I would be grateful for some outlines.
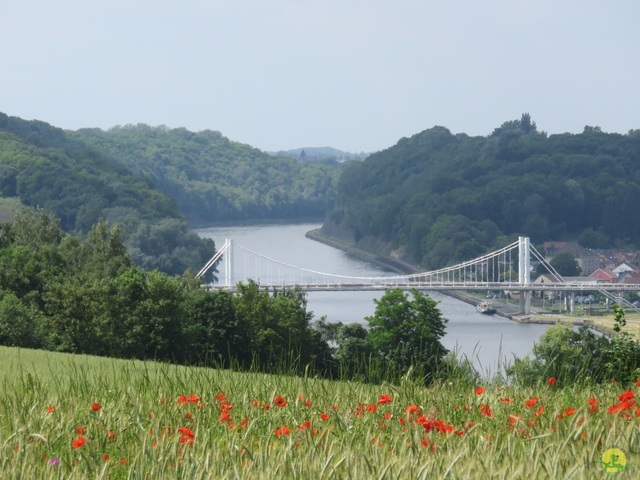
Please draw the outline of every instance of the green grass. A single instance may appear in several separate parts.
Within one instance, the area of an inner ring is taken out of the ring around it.
[[[426,388],[410,380],[399,385],[378,385],[178,366],[149,362],[127,361],[0,347],[0,478],[357,478],[503,478],[607,478],[600,460],[610,446],[624,450],[630,467],[617,478],[636,478],[640,472],[640,410],[632,397],[624,411],[609,413],[609,407],[620,403],[619,397],[626,389],[638,396],[638,385],[541,385],[533,389],[487,383],[482,394],[467,386],[446,382]],[[599,409],[594,412],[588,398],[596,398]],[[81,437],[85,443],[77,448],[71,443]],[[524,404],[533,397],[539,398],[533,407]],[[285,398],[286,405],[278,407],[277,396]]]

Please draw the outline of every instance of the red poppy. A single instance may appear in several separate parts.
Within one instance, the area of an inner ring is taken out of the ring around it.
[[[640,387],[640,379],[636,381],[636,385],[639,387]]]
[[[78,435],[82,435],[86,432],[85,431],[84,427],[80,426],[76,428],[76,432]]]
[[[618,397],[621,402],[627,401],[633,399],[635,396],[636,395],[632,392],[627,390],[620,395]]]
[[[489,405],[483,403],[479,405],[479,410],[481,414],[488,417],[492,417],[493,413],[491,407],[490,409]]]
[[[483,387],[476,387],[475,389],[475,393],[478,395],[480,395],[485,392],[485,388]]]
[[[501,398],[501,403],[506,404],[511,404],[514,400],[514,398]]]
[[[313,423],[309,420],[307,420],[301,424],[298,428],[298,430],[305,430],[311,428],[312,424]],[[324,414],[321,414],[321,418],[322,416]]]
[[[326,413],[322,413],[321,412],[320,417],[323,421],[327,421],[329,419],[329,415]]]
[[[48,413],[53,413],[55,410],[55,406],[51,405],[50,404],[47,408]]]
[[[557,381],[558,380],[554,377],[549,377],[548,380],[547,379],[549,385],[554,385]]]
[[[366,411],[370,413],[375,413],[377,410],[377,405],[375,404],[371,404],[366,407]]]
[[[597,403],[597,399],[593,397],[591,397],[588,399],[588,403],[591,405],[595,405]]]
[[[392,402],[392,398],[387,394],[383,395],[380,395],[378,403],[381,405],[384,405]]]
[[[538,397],[532,397],[526,401],[525,402],[525,406],[530,408],[535,406],[536,405],[538,401]]]
[[[194,433],[191,429],[184,427],[179,427],[178,430],[178,432],[185,436],[192,437],[194,437]]]
[[[284,397],[280,396],[276,396],[274,400],[275,405],[279,407],[285,407],[287,404],[286,400]]]
[[[405,409],[406,415],[417,414],[415,415],[420,415],[422,411],[417,405],[413,404],[409,406]]]
[[[78,437],[72,441],[72,444],[73,448],[77,449],[83,446],[86,442],[84,437],[80,436]]]
[[[99,411],[101,409],[101,405],[97,403],[93,403],[91,406],[92,411]]]
[[[568,407],[563,410],[564,414],[568,416],[573,415],[575,414],[576,408],[574,407]]]
[[[117,439],[116,438],[116,434],[111,430],[108,430],[107,437],[108,435],[108,439],[113,440]]]
[[[279,437],[286,436],[290,434],[290,430],[288,426],[285,425],[278,428],[274,431],[274,434]]]

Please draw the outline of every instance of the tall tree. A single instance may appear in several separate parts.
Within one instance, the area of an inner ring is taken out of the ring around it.
[[[411,297],[400,289],[389,290],[378,300],[374,300],[376,307],[374,315],[366,318],[369,326],[368,339],[373,350],[384,363],[388,372],[397,378],[412,368],[427,381],[431,380],[439,364],[448,351],[439,340],[444,336],[447,319],[443,318],[436,302],[427,295],[415,289],[411,291]]]

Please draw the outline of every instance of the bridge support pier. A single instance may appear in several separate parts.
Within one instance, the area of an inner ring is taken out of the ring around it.
[[[531,312],[531,303],[532,291],[522,291],[519,296],[519,300],[520,314],[523,315],[529,315]]]
[[[569,313],[573,313],[575,309],[575,292],[571,290],[569,298],[569,303],[568,307]]]

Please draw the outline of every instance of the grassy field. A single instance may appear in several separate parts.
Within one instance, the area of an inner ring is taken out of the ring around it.
[[[448,478],[543,479],[554,478],[596,479],[618,474],[618,478],[640,477],[640,405],[636,404],[640,384],[563,386],[552,381],[531,389],[493,384],[471,386],[446,382],[426,388],[410,380],[398,385],[373,385],[277,375],[258,374],[71,355],[0,347],[0,478],[186,478],[354,478]],[[626,455],[612,459],[618,448]]]

